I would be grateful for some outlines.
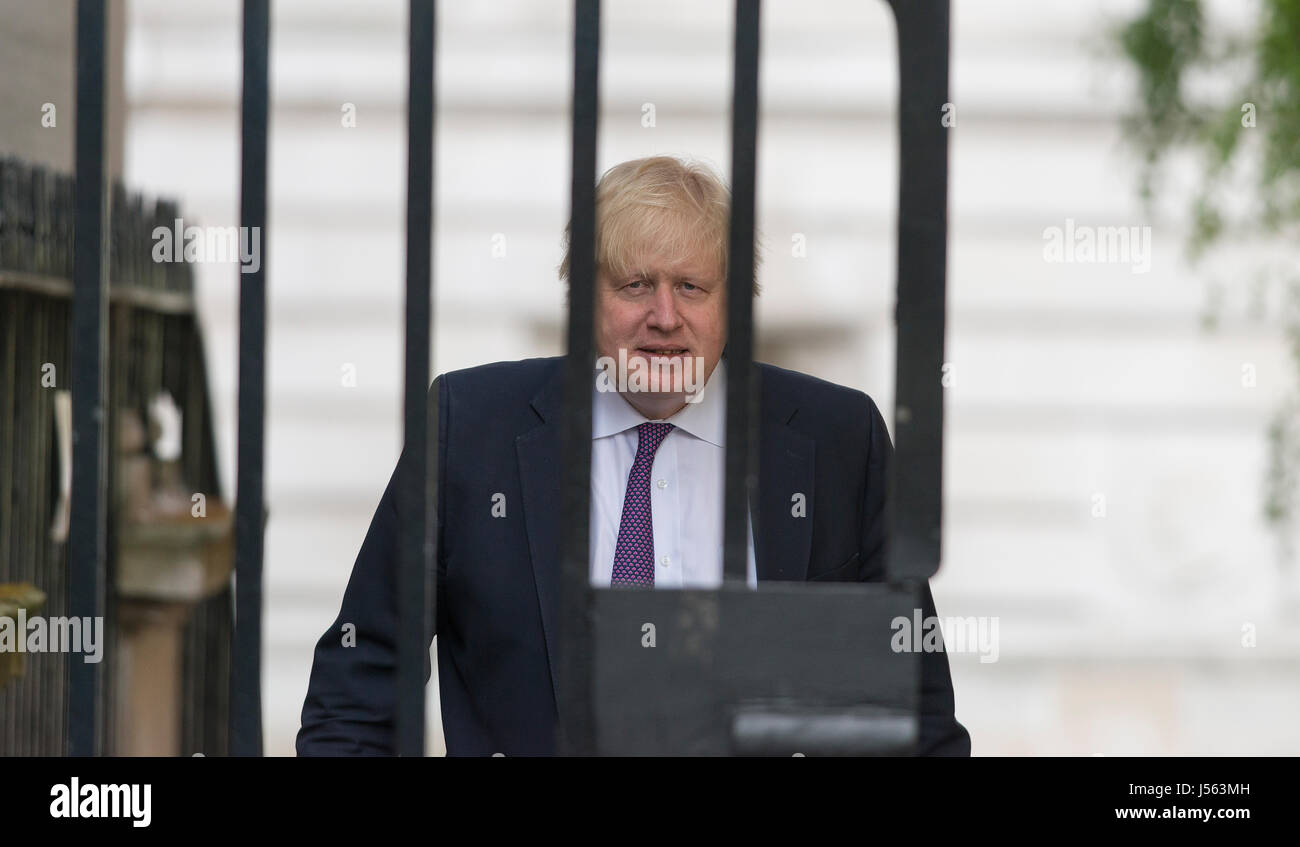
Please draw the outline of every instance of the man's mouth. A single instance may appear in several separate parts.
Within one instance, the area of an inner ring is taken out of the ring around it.
[[[687,352],[687,348],[665,347],[642,347],[636,349],[640,352],[648,356],[655,357],[669,357],[682,356]]]

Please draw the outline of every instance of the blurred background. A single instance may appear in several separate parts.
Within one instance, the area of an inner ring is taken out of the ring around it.
[[[951,653],[958,718],[970,730],[975,755],[1300,754],[1300,576],[1295,565],[1300,365],[1299,150],[1275,144],[1279,121],[1296,121],[1300,71],[1287,78],[1285,57],[1300,52],[1300,12],[1286,0],[1192,4],[1137,0],[1079,4],[957,0],[952,7],[951,97],[950,192],[944,559],[932,586],[940,616],[997,619],[997,656]],[[267,755],[292,755],[315,642],[336,615],[354,559],[400,449],[404,264],[406,3],[275,0],[272,20],[269,214],[264,706]],[[764,247],[756,358],[867,391],[893,424],[893,303],[897,192],[897,61],[892,14],[884,2],[767,0],[763,12],[757,218]],[[564,291],[556,276],[568,206],[571,3],[498,0],[438,7],[434,372],[501,360],[563,353]],[[188,225],[238,226],[240,5],[232,0],[114,0],[109,157],[129,190],[174,201]],[[732,3],[610,1],[603,4],[599,168],[652,153],[684,155],[728,171]],[[0,0],[0,153],[70,174],[73,163],[73,3]],[[216,478],[233,503],[238,267],[231,261],[193,264],[194,301],[210,395]],[[1120,254],[1082,248],[1114,227],[1134,236]],[[430,689],[431,752],[441,752],[435,677]],[[1284,69],[1256,81],[1255,47]],[[1258,36],[1270,23],[1297,40],[1277,48]],[[45,102],[61,104],[57,126],[41,126]],[[55,657],[28,656],[28,676]],[[19,680],[0,696],[13,709]]]

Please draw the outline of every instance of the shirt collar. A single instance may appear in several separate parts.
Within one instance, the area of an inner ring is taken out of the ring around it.
[[[720,447],[725,447],[726,376],[725,362],[719,361],[705,386],[698,402],[690,403],[666,421],[695,437]],[[593,440],[626,431],[648,421],[617,392],[597,390],[593,381],[593,403],[592,434]]]

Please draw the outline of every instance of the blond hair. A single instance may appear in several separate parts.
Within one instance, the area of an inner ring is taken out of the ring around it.
[[[596,270],[618,279],[645,270],[641,264],[653,253],[675,262],[699,251],[714,255],[723,281],[728,277],[730,190],[708,165],[667,156],[656,156],[619,163],[605,172],[596,186]],[[559,277],[568,283],[571,265],[571,223],[565,227],[563,259],[559,268]],[[754,275],[759,261],[756,236]],[[756,296],[760,290],[755,278],[752,291]]]

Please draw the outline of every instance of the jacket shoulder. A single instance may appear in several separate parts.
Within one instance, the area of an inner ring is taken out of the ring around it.
[[[504,400],[522,400],[526,404],[547,381],[559,376],[565,357],[546,357],[512,361],[495,362],[447,372],[437,378],[445,385],[448,393],[458,403],[499,403]]]
[[[815,408],[820,415],[868,416],[878,411],[874,400],[865,392],[799,372],[764,363],[756,363],[760,373],[764,404],[772,403],[781,406],[798,406]]]

